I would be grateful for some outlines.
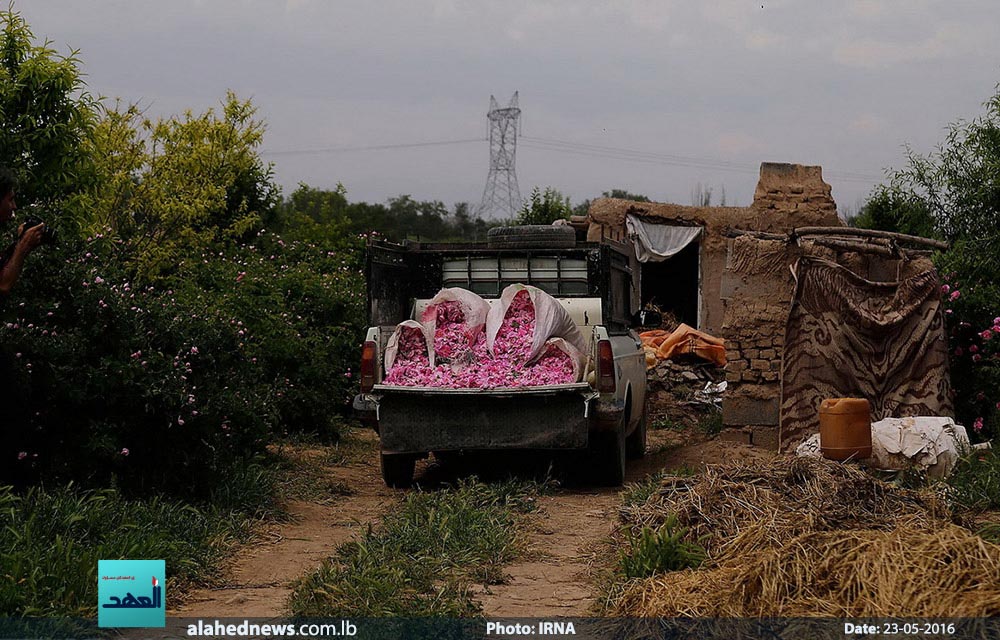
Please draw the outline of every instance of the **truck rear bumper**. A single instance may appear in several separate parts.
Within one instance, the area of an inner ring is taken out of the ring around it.
[[[585,384],[569,387],[534,388],[530,390],[435,390],[430,392],[407,388],[376,388],[375,393],[356,396],[354,404],[357,415],[367,424],[379,431],[383,453],[423,453],[434,451],[515,449],[580,449],[586,447],[592,430],[621,417],[621,411],[597,402],[598,395]]]

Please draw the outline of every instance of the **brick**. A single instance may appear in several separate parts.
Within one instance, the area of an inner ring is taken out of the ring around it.
[[[740,397],[727,396],[723,400],[723,421],[725,425],[778,425],[779,403],[777,388],[772,397],[762,400]]]
[[[769,371],[771,363],[767,360],[755,359],[750,361],[750,368],[755,371]]]
[[[744,349],[743,354],[744,357],[750,360],[759,359],[759,349],[755,348],[747,348],[749,349]]]
[[[779,375],[777,371],[767,371],[762,373],[762,379],[766,382],[775,382],[779,380]]]
[[[767,360],[773,360],[777,355],[774,349],[764,349],[760,351],[760,358]]]
[[[727,369],[726,376],[726,381],[730,383],[739,383],[742,379],[740,371],[728,371]]]
[[[756,382],[758,379],[758,372],[749,370],[746,370],[741,373],[742,380],[745,382]]]
[[[771,371],[779,371],[780,373],[781,367],[781,359],[771,360],[770,367]]]

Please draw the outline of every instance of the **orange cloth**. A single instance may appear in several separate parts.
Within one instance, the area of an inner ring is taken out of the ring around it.
[[[678,354],[693,354],[723,367],[726,363],[724,340],[697,330],[685,324],[680,324],[675,331],[669,334],[665,331],[657,330],[640,333],[640,338],[643,344],[656,348],[656,354],[659,359],[668,359]]]

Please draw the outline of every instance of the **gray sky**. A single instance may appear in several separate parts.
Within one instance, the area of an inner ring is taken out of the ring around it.
[[[726,190],[729,205],[750,203],[761,160],[821,165],[840,208],[856,206],[888,168],[904,164],[903,144],[926,153],[943,139],[948,122],[976,117],[1000,78],[1000,3],[990,0],[937,2],[906,0],[825,2],[780,0],[643,0],[608,2],[525,0],[169,0],[21,0],[16,5],[38,37],[50,39],[58,50],[79,49],[90,92],[140,102],[152,116],[216,107],[228,88],[253,101],[268,126],[264,150],[282,152],[485,138],[489,95],[504,103],[519,90],[523,136],[518,145],[517,173],[523,196],[534,186],[554,186],[576,202],[613,188],[625,188],[656,200],[689,204],[696,183]],[[327,189],[343,182],[351,200],[380,201],[404,193],[419,199],[480,202],[488,167],[488,143],[474,142],[387,150],[268,154],[286,194],[300,182]],[[651,153],[643,162],[627,161],[578,145],[591,145]],[[556,152],[529,138],[565,141],[575,153]]]

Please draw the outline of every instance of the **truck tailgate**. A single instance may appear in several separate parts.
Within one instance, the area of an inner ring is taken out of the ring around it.
[[[563,449],[582,448],[587,445],[589,404],[597,395],[587,383],[512,389],[454,389],[376,385],[372,393],[378,397],[379,431],[383,452],[390,453],[487,449]]]

